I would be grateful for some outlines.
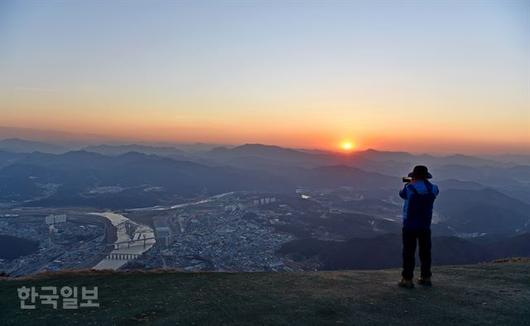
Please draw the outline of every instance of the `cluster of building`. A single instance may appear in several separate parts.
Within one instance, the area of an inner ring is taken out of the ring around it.
[[[9,260],[5,259],[0,260],[0,271],[13,276],[29,274],[42,271],[91,267],[106,250],[105,235],[103,224],[84,223],[77,220],[68,221],[66,216],[25,216],[14,218],[0,218],[0,234],[9,235],[14,237],[38,242],[38,248],[35,252]]]
[[[276,198],[274,197],[265,197],[263,198],[254,199],[253,201],[253,203],[256,207],[258,205],[264,205],[274,203],[276,202]]]
[[[278,209],[280,205],[285,206],[276,197],[242,193],[237,193],[200,204],[179,208],[153,217],[154,230],[157,241],[155,247],[138,259],[136,263],[146,268],[177,268],[189,271],[209,270],[222,271],[281,271],[293,269],[285,259],[277,254],[277,250],[285,243],[295,238],[291,235],[283,232],[278,232],[274,226],[279,221],[274,216],[274,210]]]
[[[254,193],[239,192],[219,195],[187,204],[176,205],[165,209],[156,208],[149,211],[140,211],[143,217],[152,218],[156,245],[130,260],[120,268],[174,268],[190,271],[287,271],[304,269],[293,261],[277,252],[286,243],[295,239],[293,230],[305,230],[306,216],[320,215],[322,208],[314,202],[301,199],[300,195],[294,196],[268,195]],[[74,268],[91,268],[109,254],[109,229],[104,223],[86,222],[80,212],[76,218],[64,215],[18,216],[14,218],[0,218],[0,234],[8,234],[18,237],[38,241],[39,245],[38,251],[10,261],[0,261],[0,270],[12,275],[21,275],[41,271]],[[135,233],[134,225],[126,222],[123,226],[127,234],[132,239]]]

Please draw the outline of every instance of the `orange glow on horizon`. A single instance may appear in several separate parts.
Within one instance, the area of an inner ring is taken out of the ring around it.
[[[356,146],[355,145],[353,142],[346,140],[347,141],[343,141],[340,145],[340,148],[345,152],[350,152],[354,150]]]
[[[127,114],[120,112],[105,114],[96,110],[89,110],[88,106],[78,115],[59,110],[52,114],[48,114],[45,108],[40,112],[15,106],[15,108],[2,111],[2,121],[0,127],[19,128],[21,132],[7,131],[0,133],[0,138],[16,137],[21,138],[30,138],[31,130],[40,130],[44,132],[35,138],[43,141],[86,140],[103,143],[107,141],[133,143],[137,142],[168,143],[194,143],[198,142],[225,145],[238,145],[248,143],[259,143],[286,147],[325,150],[349,154],[371,148],[379,150],[396,151],[406,151],[416,153],[443,153],[489,154],[513,152],[518,153],[528,153],[530,149],[530,142],[527,131],[519,128],[496,134],[494,142],[485,131],[470,128],[455,122],[449,127],[443,124],[424,124],[415,126],[414,130],[403,129],[400,122],[389,125],[384,121],[370,129],[363,129],[362,125],[352,130],[351,125],[345,126],[335,121],[323,121],[319,124],[316,116],[309,116],[297,126],[292,126],[291,120],[272,115],[268,117],[256,116],[220,120],[196,117],[172,117],[156,112],[132,111]],[[450,129],[452,133],[440,138],[439,135]],[[520,119],[521,126],[525,124],[526,120]],[[45,131],[52,131],[48,137]],[[265,125],[263,121],[271,121]],[[420,139],[417,134],[423,135]]]

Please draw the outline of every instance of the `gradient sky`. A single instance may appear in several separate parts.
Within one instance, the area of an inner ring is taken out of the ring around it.
[[[530,1],[193,1],[0,1],[0,126],[46,129],[106,135],[110,138],[152,141],[238,143],[257,142],[299,147],[332,149],[345,139],[353,141],[358,147],[429,152],[530,152]]]

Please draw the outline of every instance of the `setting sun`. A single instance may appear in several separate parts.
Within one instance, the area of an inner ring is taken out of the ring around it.
[[[347,151],[348,152],[353,150],[355,146],[354,145],[352,142],[348,141],[343,141],[340,146],[343,151]]]

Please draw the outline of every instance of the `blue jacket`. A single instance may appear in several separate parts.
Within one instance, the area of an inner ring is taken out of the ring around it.
[[[411,183],[407,183],[399,193],[400,197],[405,200],[403,211],[403,227],[406,229],[426,229],[430,228],[432,218],[433,204],[436,197],[439,193],[438,186],[425,180],[418,180]]]

